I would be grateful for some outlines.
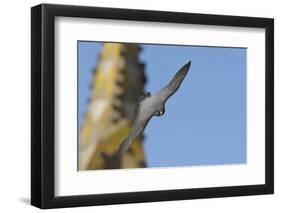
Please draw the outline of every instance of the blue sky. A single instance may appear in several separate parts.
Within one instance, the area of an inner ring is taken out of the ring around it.
[[[192,64],[188,74],[177,93],[167,101],[165,115],[161,117],[154,117],[145,129],[145,140],[144,145],[148,167],[188,166],[196,165],[235,164],[246,163],[246,64],[247,48],[226,48],[191,46],[153,45],[143,44],[140,60],[146,64],[145,71],[148,80],[145,89],[153,94],[165,86],[182,65],[191,60]],[[83,114],[87,109],[87,99],[90,95],[91,72],[97,63],[97,56],[103,44],[95,42],[78,42],[79,53],[78,62],[79,90],[79,109],[78,120],[80,127],[83,123]]]

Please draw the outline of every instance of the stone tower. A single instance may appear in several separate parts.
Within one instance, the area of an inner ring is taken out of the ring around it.
[[[93,74],[92,85],[91,89],[92,95],[89,100],[87,113],[85,115],[84,123],[79,135],[80,138],[78,166],[80,170],[102,169],[109,168],[132,168],[145,167],[144,153],[142,143],[143,137],[139,136],[128,151],[118,163],[112,156],[117,150],[120,144],[127,135],[129,131],[134,111],[139,98],[143,94],[145,81],[144,68],[144,64],[139,61],[140,46],[136,44],[116,43],[104,43],[102,50],[99,56],[99,60]]]

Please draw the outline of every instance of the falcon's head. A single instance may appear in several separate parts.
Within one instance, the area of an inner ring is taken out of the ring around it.
[[[160,116],[164,115],[165,111],[165,106],[162,107],[162,108],[156,111],[154,115],[156,116]]]

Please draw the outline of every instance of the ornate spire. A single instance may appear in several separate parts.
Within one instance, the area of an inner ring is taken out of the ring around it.
[[[145,81],[144,68],[144,64],[139,62],[139,53],[141,49],[139,45],[135,44],[108,43],[104,43],[102,50],[99,56],[99,61],[94,71],[93,78],[92,95],[89,100],[88,109],[85,118],[83,127],[80,131],[79,164],[79,170],[112,168],[133,168],[145,166],[143,149],[142,144],[142,137],[139,137],[127,154],[119,161],[115,159],[114,154],[123,140],[128,134],[133,113],[139,97],[143,94]]]

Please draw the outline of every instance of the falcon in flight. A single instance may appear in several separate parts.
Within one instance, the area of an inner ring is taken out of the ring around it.
[[[120,146],[118,152],[119,156],[121,156],[126,153],[126,152],[130,146],[134,141],[144,130],[146,126],[150,120],[153,116],[162,116],[165,112],[165,104],[168,99],[178,90],[182,82],[187,74],[191,64],[191,60],[181,68],[175,75],[168,85],[167,85],[154,95],[149,92],[140,97],[139,101],[137,105],[134,113],[134,117],[130,131],[127,137],[123,141]]]

